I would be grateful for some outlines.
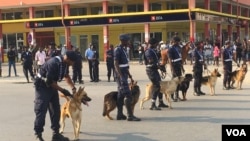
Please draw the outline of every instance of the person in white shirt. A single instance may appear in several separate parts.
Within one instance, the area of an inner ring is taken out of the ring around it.
[[[66,44],[64,44],[61,49],[61,55],[65,55],[67,50],[67,48]]]
[[[43,48],[44,47],[40,47],[38,51],[36,52],[35,57],[36,64],[38,65],[37,71],[38,73],[41,67],[45,62],[46,58],[46,54]]]

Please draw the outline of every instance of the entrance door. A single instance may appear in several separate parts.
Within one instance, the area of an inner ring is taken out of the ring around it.
[[[83,57],[84,55],[85,57],[85,51],[88,47],[88,43],[86,42],[88,42],[87,37],[87,35],[80,35],[80,51]]]

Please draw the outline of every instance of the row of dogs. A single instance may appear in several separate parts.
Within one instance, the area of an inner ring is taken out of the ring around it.
[[[60,126],[61,124],[60,133],[63,133],[65,125],[65,121],[66,117],[71,118],[74,130],[74,140],[79,140],[79,136],[81,124],[82,114],[82,110],[81,103],[88,106],[88,102],[92,100],[87,94],[83,87],[79,87],[78,91],[74,94],[72,99],[66,97],[61,94],[60,96],[65,98],[66,102],[62,105],[61,109]],[[160,91],[164,94],[167,101],[171,110],[172,106],[170,98],[172,93],[176,92],[177,85],[180,85],[180,91],[182,91],[183,101],[185,101],[187,92],[190,82],[193,78],[193,74],[187,74],[184,76],[176,77],[171,80],[167,81],[163,81],[160,83],[161,87]],[[117,106],[117,99],[118,91],[112,91],[105,95],[104,97],[103,116],[108,118],[110,121],[114,119],[110,116],[110,112],[114,110]],[[210,90],[210,95],[215,95],[215,87],[217,78],[221,76],[218,69],[214,69],[209,76],[204,76],[202,80],[202,84],[209,86]],[[247,66],[243,64],[240,69],[235,71],[230,74],[232,77],[232,81],[231,85],[233,86],[236,81],[237,83],[237,88],[241,90],[242,83],[245,77],[247,70]],[[135,80],[135,82],[129,84],[130,89],[132,93],[132,107],[133,111],[136,104],[139,100],[140,94],[140,88]],[[152,84],[146,84],[146,90],[145,97],[141,99],[140,104],[140,109],[144,109],[143,103],[151,99],[152,97],[151,90],[152,92]]]

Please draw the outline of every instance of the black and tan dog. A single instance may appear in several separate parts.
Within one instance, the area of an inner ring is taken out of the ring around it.
[[[181,83],[184,79],[184,77],[182,76],[179,77],[176,77],[171,80],[167,81],[161,81],[160,83],[161,89],[160,87],[160,92],[164,94],[167,101],[169,105],[169,108],[172,109],[171,100],[170,101],[171,94],[175,92],[179,83],[180,85]],[[146,85],[146,91],[144,99],[143,97],[140,103],[140,109],[144,109],[143,104],[145,102],[151,99],[152,97],[152,92],[153,84],[151,83]]]
[[[107,119],[112,120],[114,119],[110,116],[110,112],[114,110],[117,106],[117,97],[118,93],[117,91],[114,91],[110,92],[104,96],[104,101],[103,114],[102,114],[103,116],[109,118]],[[131,101],[132,109],[133,114],[134,112],[134,108],[139,99],[140,93],[140,87],[138,86],[136,81],[132,82],[134,83],[129,83],[129,85],[132,95],[132,103]]]
[[[234,87],[235,86],[233,86],[236,81],[237,86],[236,87],[238,89],[242,89],[242,85],[243,81],[245,78],[245,76],[248,70],[247,68],[247,64],[242,64],[241,68],[238,70],[233,71],[230,75],[231,77],[231,83],[230,85],[233,89]]]
[[[61,95],[59,96],[65,97],[67,101],[63,104],[61,108],[60,125],[61,125],[60,132],[61,134],[64,130],[65,124],[65,121],[66,117],[72,119],[72,122],[74,130],[74,140],[78,140],[79,139],[80,127],[81,127],[82,111],[81,103],[82,103],[88,106],[88,102],[92,100],[91,99],[84,90],[84,87],[79,87],[78,91],[77,92],[73,94],[73,98],[71,99],[67,97],[63,96],[65,95]]]
[[[180,100],[182,101],[186,101],[187,100],[186,97],[187,91],[189,88],[191,80],[192,82],[193,76],[192,74],[185,74],[185,78],[184,79],[181,83],[179,87],[179,91],[183,92],[182,93],[183,99]]]
[[[205,85],[209,87],[210,89],[210,95],[213,95],[211,96],[215,95],[215,87],[217,80],[218,77],[221,77],[221,75],[218,70],[217,68],[213,70],[209,76],[203,76],[202,79],[202,85]]]

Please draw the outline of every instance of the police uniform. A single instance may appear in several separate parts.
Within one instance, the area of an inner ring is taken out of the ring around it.
[[[131,77],[129,73],[129,60],[128,55],[126,51],[126,46],[124,46],[121,44],[115,49],[114,54],[114,58],[116,65],[116,72],[115,74],[116,80],[118,87],[117,106],[117,112],[118,112],[117,116],[117,120],[124,120],[127,118],[128,121],[140,121],[140,119],[134,116],[133,113],[131,105],[132,99],[131,92],[129,88],[128,79],[130,77]],[[120,38],[121,42],[126,42],[129,40],[129,36],[125,34],[121,34],[119,38]],[[128,119],[124,114],[123,116],[123,109],[124,101],[127,111],[128,115]]]
[[[91,49],[94,49],[91,51],[93,51],[92,66],[92,71],[93,69],[92,75],[93,73],[93,78],[94,82],[98,82],[99,80],[99,53],[97,51],[95,46]]]
[[[161,110],[159,107],[169,107],[163,103],[162,97],[163,97],[161,92],[160,94],[160,83],[161,79],[160,75],[158,71],[159,65],[159,56],[158,56],[155,48],[154,45],[155,45],[159,42],[156,39],[152,38],[149,41],[150,46],[145,52],[145,58],[146,72],[148,77],[153,84],[152,93],[152,104],[150,108],[150,110]],[[157,106],[156,108],[155,102],[157,98],[157,95],[159,98],[159,103],[158,108]]]
[[[73,68],[73,74],[72,79],[74,83],[78,80],[76,79],[78,79],[79,84],[83,84],[82,75],[82,64],[83,58],[81,54],[78,50],[78,48],[76,52],[77,56],[77,61],[74,63]]]
[[[182,68],[183,70],[182,62],[181,49],[179,45],[177,44],[173,44],[171,48],[169,48],[168,54],[171,67],[172,71],[172,76],[173,78],[179,76],[183,75],[182,74]],[[172,100],[173,98],[175,102],[176,101],[179,99],[178,90],[179,92],[179,86],[178,84],[177,89],[175,93],[175,97],[174,98],[172,94]],[[179,37],[175,37],[172,39],[176,42],[179,42],[180,40],[180,38]]]
[[[23,62],[23,71],[28,83],[29,83],[29,79],[28,72],[29,72],[31,77],[33,77],[30,79],[34,80],[34,74],[32,70],[32,66],[33,62],[32,58],[32,54],[31,52],[27,50],[28,51],[24,51],[21,55],[21,59]]]
[[[67,64],[63,62],[63,56],[57,56],[48,60],[41,68],[34,83],[35,87],[35,102],[34,100],[35,105],[34,110],[36,115],[34,125],[35,135],[42,141],[41,136],[41,135],[44,130],[45,121],[47,110],[49,108],[49,112],[51,121],[51,127],[54,132],[53,134],[52,141],[63,140],[67,141],[68,139],[62,136],[59,132],[60,124],[59,126],[60,112],[60,105],[59,101],[58,90],[52,87],[51,86],[52,83],[61,81],[69,72],[68,68],[70,67]],[[76,55],[74,51],[67,51],[66,54],[68,58],[72,61],[76,62]],[[70,96],[70,94],[67,90],[63,89],[62,93],[66,96]]]
[[[226,47],[223,51],[223,62],[224,76],[223,83],[224,89],[228,89],[230,88],[230,84],[231,78],[230,73],[232,72],[232,68],[233,54],[232,50],[228,47]]]
[[[107,55],[106,60],[107,72],[108,82],[110,82],[111,73],[113,72],[112,76],[113,75],[114,77],[114,52],[113,48],[106,51],[106,57]]]
[[[194,91],[197,96],[202,95],[206,94],[201,91],[201,84],[203,69],[204,60],[204,56],[202,52],[202,51],[197,48],[195,48],[193,54],[194,62],[193,66],[194,78]],[[200,42],[199,42],[195,44],[197,45],[195,46],[200,46]]]

